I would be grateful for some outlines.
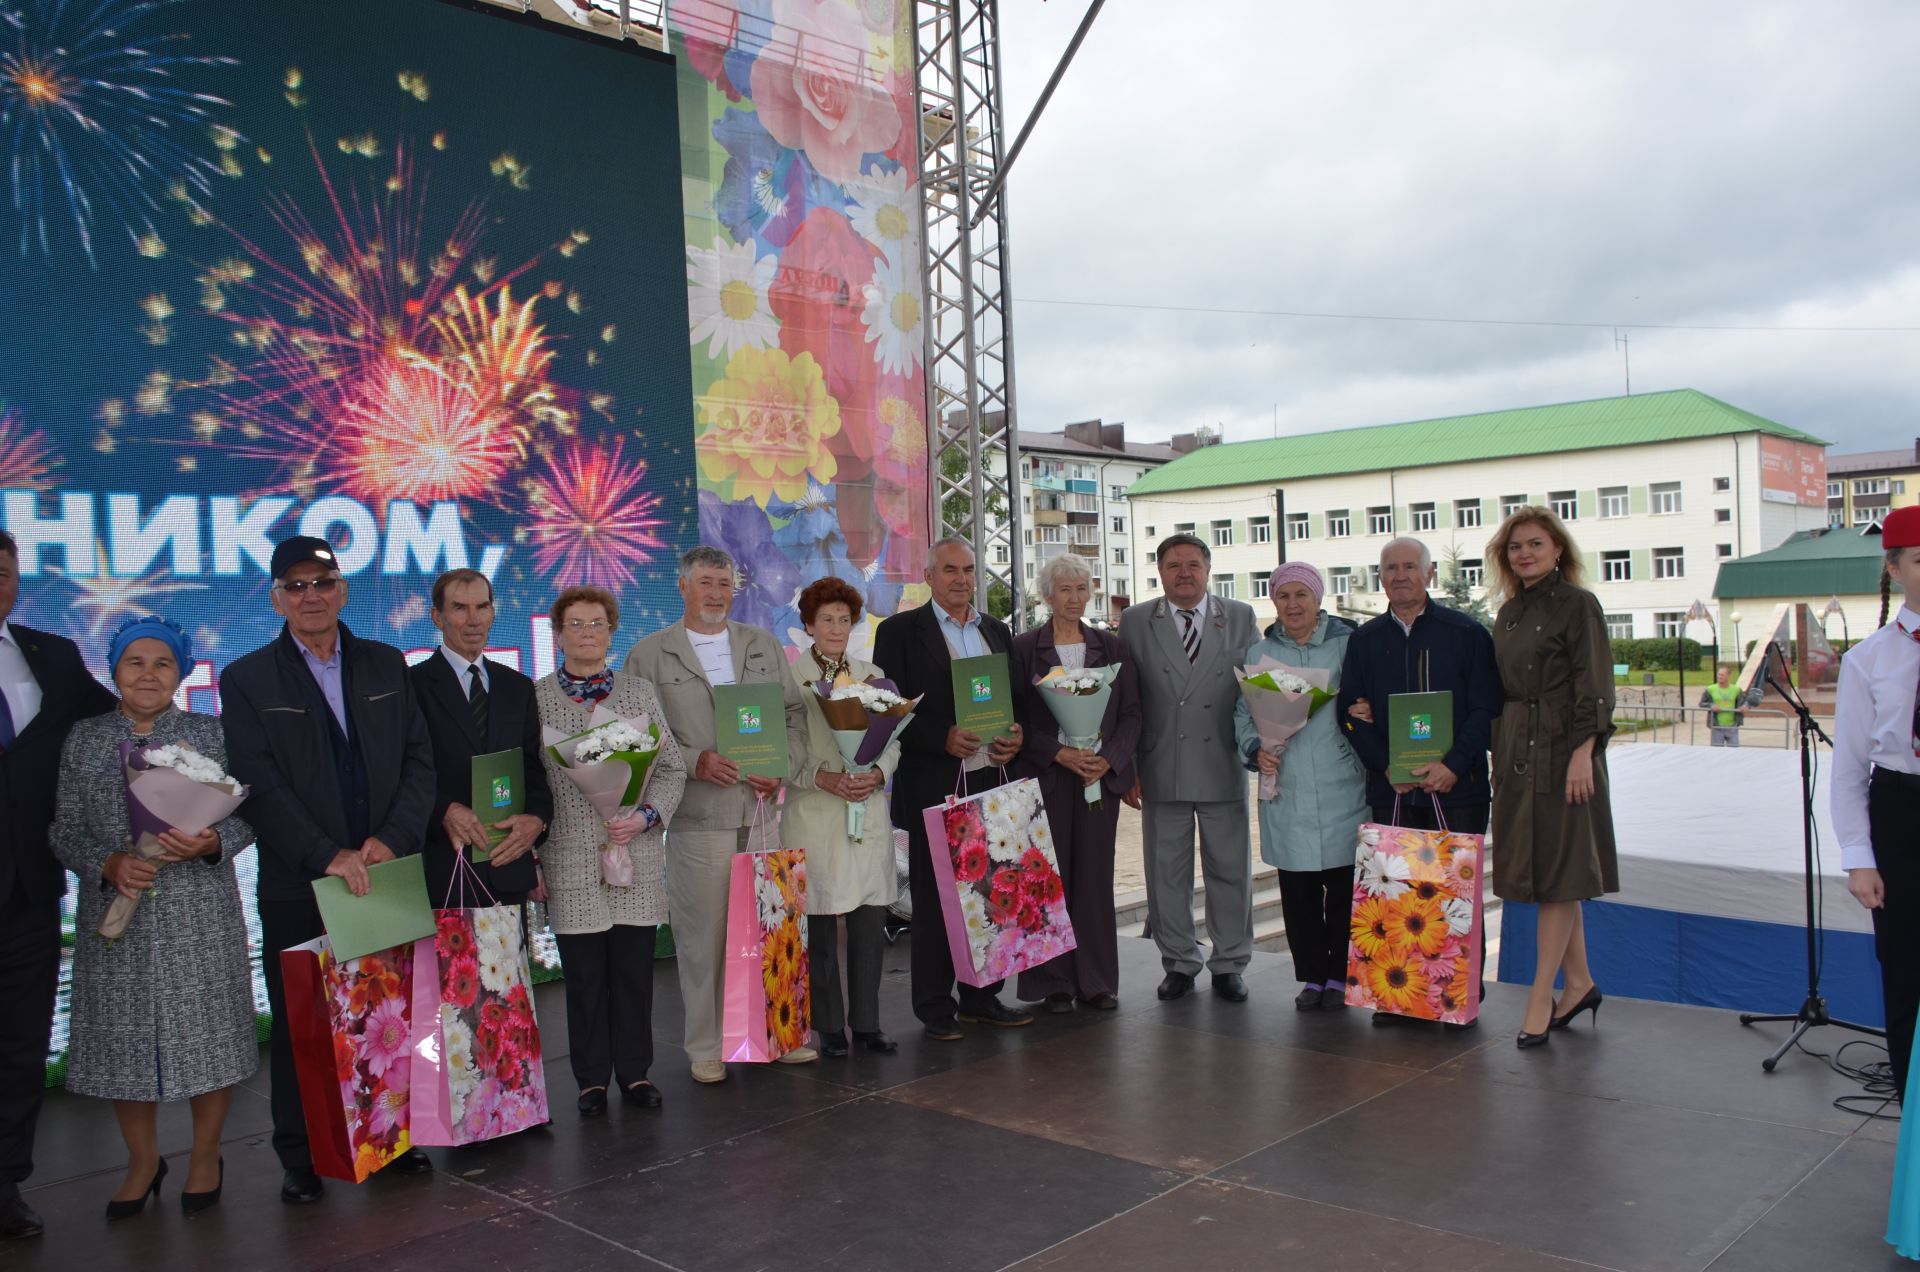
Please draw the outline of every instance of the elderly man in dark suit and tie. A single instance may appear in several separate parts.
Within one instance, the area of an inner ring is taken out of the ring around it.
[[[41,1217],[21,1198],[20,1185],[31,1175],[33,1140],[42,1100],[61,949],[60,904],[67,875],[48,843],[63,744],[74,721],[115,709],[117,699],[89,673],[72,641],[10,622],[20,576],[19,549],[12,535],[0,530],[0,805],[6,812],[0,819],[0,1239],[34,1236],[42,1231]]]
[[[453,905],[521,905],[538,891],[537,846],[552,815],[553,803],[542,758],[542,732],[531,678],[484,656],[496,611],[490,580],[477,570],[462,568],[446,572],[433,583],[430,616],[443,641],[433,654],[409,670],[433,749],[437,788],[425,835],[424,864],[430,900],[441,906],[451,894]],[[470,806],[473,758],[514,749],[522,751],[525,812],[496,822]],[[477,869],[487,895],[479,897],[454,885],[455,854],[488,847],[490,828],[506,834]]]
[[[1205,895],[1205,916],[1212,949],[1206,960],[1215,992],[1235,1003],[1248,997],[1242,974],[1252,954],[1251,855],[1246,769],[1236,758],[1234,716],[1241,691],[1234,672],[1259,636],[1251,606],[1209,593],[1211,554],[1203,539],[1178,533],[1157,545],[1156,561],[1164,599],[1126,609],[1119,630],[1135,666],[1142,699],[1142,735],[1136,758],[1138,776],[1126,802],[1143,810],[1143,849],[1151,931],[1160,950],[1165,976],[1156,993],[1161,1000],[1181,997],[1192,989],[1203,963],[1192,914],[1194,839],[1197,825]]]
[[[914,920],[911,963],[911,997],[928,1037],[947,1042],[962,1038],[959,1021],[1014,1028],[1032,1023],[1031,1013],[1003,1005],[996,997],[1003,981],[984,987],[960,985],[955,1002],[955,976],[922,812],[957,791],[963,771],[970,794],[1000,785],[1002,768],[1019,753],[1025,736],[1019,723],[1008,737],[985,739],[957,726],[951,671],[952,659],[1010,652],[1013,638],[1006,624],[974,608],[976,564],[972,548],[961,538],[945,538],[934,544],[925,577],[932,594],[927,604],[891,615],[878,626],[873,659],[906,699],[921,698],[912,721],[901,734],[902,760],[895,772],[891,805],[892,822],[909,835],[909,874]]]

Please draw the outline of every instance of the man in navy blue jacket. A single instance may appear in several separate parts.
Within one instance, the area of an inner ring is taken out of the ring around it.
[[[1434,830],[1436,798],[1449,830],[1484,835],[1490,817],[1489,754],[1493,723],[1505,706],[1491,633],[1473,617],[1435,601],[1429,595],[1436,573],[1429,549],[1417,539],[1398,538],[1381,552],[1381,580],[1390,611],[1368,621],[1350,638],[1342,669],[1338,705],[1340,725],[1368,773],[1367,794],[1373,822],[1395,823],[1395,796],[1399,796],[1398,825]],[[1418,784],[1392,784],[1388,780],[1387,698],[1395,693],[1443,691],[1453,695],[1454,745],[1442,761],[1417,767]],[[1376,1013],[1376,1023],[1390,1018]]]

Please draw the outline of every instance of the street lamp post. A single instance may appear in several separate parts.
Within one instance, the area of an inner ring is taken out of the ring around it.
[[[1732,626],[1737,662],[1744,662],[1745,654],[1744,649],[1739,639],[1739,626],[1742,620],[1742,614],[1737,609],[1728,616]]]

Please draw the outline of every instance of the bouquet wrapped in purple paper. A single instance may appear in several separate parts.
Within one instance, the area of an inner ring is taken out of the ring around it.
[[[881,677],[862,682],[817,681],[812,685],[821,710],[850,773],[870,772],[899,733],[911,722],[920,699],[907,700],[899,695],[895,683]],[[864,801],[847,805],[847,834],[853,841],[863,840],[866,810]]]
[[[142,860],[170,861],[159,836],[171,829],[195,837],[235,812],[248,796],[248,788],[227,775],[218,763],[182,744],[146,747],[130,740],[119,743],[130,829],[130,854]],[[123,934],[139,903],[139,898],[117,895],[111,903],[98,931],[102,937],[113,941]]]
[[[1304,728],[1310,717],[1336,696],[1330,689],[1330,669],[1288,666],[1272,658],[1263,658],[1255,666],[1235,668],[1250,715],[1259,734],[1262,747],[1279,760],[1292,738]],[[1278,769],[1272,774],[1261,774],[1257,798],[1272,801],[1279,793]]]

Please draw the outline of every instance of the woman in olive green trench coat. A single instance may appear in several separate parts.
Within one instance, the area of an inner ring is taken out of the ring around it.
[[[1505,900],[1538,903],[1536,971],[1518,1046],[1536,1047],[1584,1011],[1596,1012],[1602,998],[1588,966],[1581,901],[1619,889],[1604,748],[1613,714],[1612,660],[1600,603],[1580,585],[1583,575],[1579,552],[1559,519],[1549,508],[1521,507],[1500,527],[1488,548],[1503,599],[1492,633],[1507,700],[1494,730],[1492,829],[1494,892]],[[1554,980],[1564,968],[1566,1010],[1553,998]]]

